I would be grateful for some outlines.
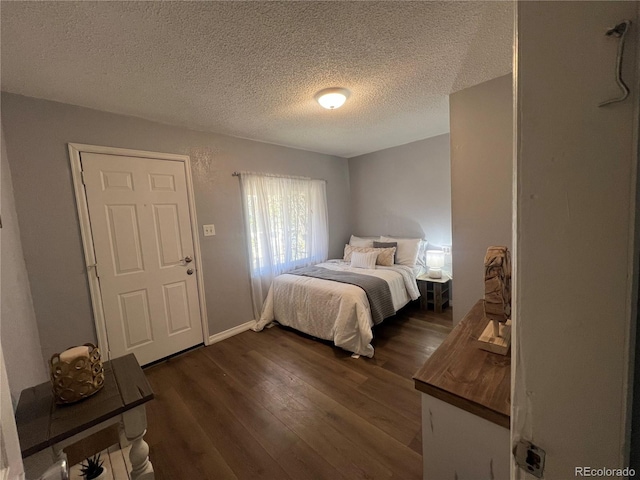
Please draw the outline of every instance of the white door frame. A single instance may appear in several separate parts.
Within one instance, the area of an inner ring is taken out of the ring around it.
[[[11,396],[1,345],[0,346],[0,422],[2,426],[0,430],[0,480],[25,480],[24,469]]]
[[[186,184],[193,242],[201,319],[204,345],[209,345],[209,332],[204,289],[201,254],[191,172],[190,157],[186,155],[170,154],[74,143],[69,143],[68,146],[83,247],[97,336],[98,346],[104,354],[110,359],[110,353],[100,287],[96,269],[96,258],[93,243],[93,237],[90,223],[87,199],[82,176],[81,153],[91,153],[183,162],[185,171]]]

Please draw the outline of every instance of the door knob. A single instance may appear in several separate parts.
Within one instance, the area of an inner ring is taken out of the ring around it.
[[[188,268],[190,269],[187,269],[186,273],[189,275],[191,275],[195,272],[194,271],[192,268]]]
[[[193,258],[190,256],[185,256],[184,261],[186,262],[184,263],[189,263],[193,261]]]

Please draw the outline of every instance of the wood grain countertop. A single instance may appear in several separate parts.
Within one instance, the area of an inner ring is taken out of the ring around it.
[[[414,376],[415,388],[420,391],[506,428],[510,428],[510,353],[505,356],[485,351],[478,348],[476,341],[486,326],[483,309],[483,301],[479,300]]]

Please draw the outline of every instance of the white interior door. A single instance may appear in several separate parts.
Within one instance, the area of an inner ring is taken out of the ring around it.
[[[114,358],[133,352],[142,366],[203,342],[203,335],[199,302],[193,238],[184,162],[81,152],[81,160],[96,261],[110,356]]]

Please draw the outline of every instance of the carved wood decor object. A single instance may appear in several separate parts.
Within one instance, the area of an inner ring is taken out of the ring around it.
[[[487,249],[484,260],[485,272],[485,286],[484,305],[485,317],[492,320],[496,320],[503,323],[510,317],[511,311],[511,264],[510,253],[506,247],[500,246],[492,246]]]
[[[509,249],[504,246],[492,246],[487,249],[484,261],[485,272],[484,279],[485,284],[484,307],[484,317],[490,321],[480,338],[480,348],[505,355],[508,351],[510,346],[510,323],[509,319],[511,314],[511,261]]]

